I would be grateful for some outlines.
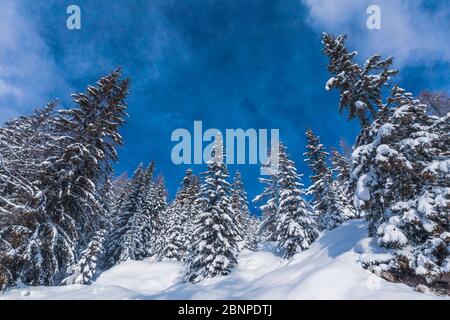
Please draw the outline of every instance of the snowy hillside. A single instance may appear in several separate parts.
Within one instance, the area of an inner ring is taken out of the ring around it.
[[[310,249],[296,255],[289,261],[274,256],[268,249],[257,252],[245,250],[240,254],[237,267],[230,275],[206,280],[194,285],[182,281],[183,267],[179,262],[129,261],[118,265],[103,273],[94,284],[89,286],[81,285],[72,285],[61,287],[18,287],[8,290],[0,299],[444,299],[432,294],[415,292],[414,289],[402,284],[390,283],[363,269],[358,261],[361,253],[375,252],[380,248],[371,248],[371,239],[365,238],[367,227],[361,220],[352,220],[333,230],[323,233],[312,245]]]

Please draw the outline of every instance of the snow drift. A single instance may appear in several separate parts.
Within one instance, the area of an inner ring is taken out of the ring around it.
[[[430,293],[420,293],[403,284],[389,283],[361,267],[360,259],[375,254],[385,254],[382,249],[377,247],[370,238],[365,238],[367,227],[366,223],[360,220],[352,220],[331,231],[325,231],[312,245],[310,249],[295,255],[291,260],[284,260],[274,255],[269,247],[264,247],[258,252],[244,250],[239,256],[238,265],[230,275],[206,280],[194,285],[183,281],[183,264],[176,262],[155,262],[150,259],[142,261],[127,261],[102,273],[92,285],[72,285],[57,287],[33,287],[21,286],[10,289],[2,295],[0,299],[446,299]]]

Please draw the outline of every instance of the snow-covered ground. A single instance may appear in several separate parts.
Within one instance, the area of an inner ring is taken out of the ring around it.
[[[285,261],[273,255],[268,249],[258,252],[244,251],[240,254],[238,266],[230,275],[207,280],[195,285],[182,281],[183,267],[181,263],[173,262],[131,261],[121,264],[101,274],[95,283],[89,286],[75,285],[56,287],[20,287],[8,290],[0,299],[445,299],[432,294],[415,292],[414,289],[402,284],[390,283],[363,269],[358,261],[363,253],[373,252],[381,253],[369,238],[364,238],[366,234],[366,226],[364,222],[357,220],[348,222],[334,230],[323,233],[308,250],[296,255],[289,261]]]

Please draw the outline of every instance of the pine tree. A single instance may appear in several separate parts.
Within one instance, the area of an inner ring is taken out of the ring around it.
[[[122,204],[115,205],[121,210],[114,215],[112,223],[113,227],[107,242],[107,246],[108,266],[130,259],[137,260],[144,258],[146,256],[144,238],[142,230],[146,222],[146,217],[142,213],[142,203],[145,187],[145,171],[142,163],[140,164],[133,174],[133,177],[129,185],[126,189],[126,193],[118,199]]]
[[[113,214],[112,225],[112,230],[106,242],[108,261],[108,267],[127,260],[141,260],[156,254],[156,246],[157,240],[160,235],[161,218],[160,216],[165,209],[166,205],[166,191],[163,176],[159,176],[155,183],[152,178],[154,170],[154,164],[152,161],[149,166],[145,169],[143,163],[138,166],[129,185],[124,188],[122,194],[117,199],[117,204],[114,206],[118,211]]]
[[[153,178],[155,166],[154,161],[151,161],[144,174],[143,175],[143,188],[141,196],[141,203],[139,209],[139,214],[141,222],[141,229],[143,246],[144,246],[143,252],[140,258],[142,258],[154,255],[155,251],[155,240],[158,235],[156,230],[159,218],[154,208],[157,195],[156,192],[156,187]]]
[[[240,172],[237,169],[236,171],[232,188],[232,195],[231,200],[233,212],[235,213],[238,224],[238,229],[240,233],[239,237],[243,242],[243,248],[245,248],[256,251],[258,245],[260,241],[259,231],[260,221],[250,213],[248,206],[247,194],[245,190]]]
[[[239,239],[245,241],[245,236],[246,230],[245,230],[248,225],[248,220],[250,217],[250,212],[248,206],[247,194],[244,188],[241,173],[237,170],[236,170],[233,183],[231,188],[232,190],[231,201],[231,205],[232,209],[235,214],[235,217],[238,224],[237,229],[239,233]]]
[[[164,223],[167,216],[166,209],[167,211],[167,189],[166,189],[164,177],[161,175],[157,177],[155,185],[154,198],[152,205],[152,222],[153,235],[151,243],[150,241],[151,255],[159,254],[158,253],[160,247],[163,240],[164,233],[165,229]]]
[[[338,184],[342,186],[343,190],[346,191],[349,189],[349,185],[351,168],[351,164],[350,159],[347,158],[340,154],[338,150],[334,149],[333,149],[331,154],[331,158],[333,167],[333,170],[336,174],[336,180]]]
[[[47,169],[56,176],[54,181],[50,182],[50,189],[47,196],[51,205],[46,209],[63,221],[65,216],[70,216],[79,227],[82,240],[87,241],[99,225],[100,217],[105,214],[102,199],[105,195],[101,191],[112,175],[111,161],[117,161],[118,157],[114,146],[124,144],[118,130],[124,122],[126,106],[124,99],[128,93],[128,80],[120,80],[121,74],[119,68],[107,76],[100,79],[95,87],[89,86],[86,93],[73,94],[77,108],[59,110],[60,115],[54,121],[55,128],[66,144],[60,159],[56,160],[55,165]]]
[[[110,221],[113,221],[118,218],[124,208],[128,195],[129,195],[132,182],[132,180],[127,178],[127,181],[122,186],[118,187],[115,188],[112,199],[111,198],[112,203],[109,211],[107,215]]]
[[[159,245],[157,260],[162,261],[170,260],[177,261],[183,261],[186,251],[185,244],[186,246],[186,241],[184,231],[184,227],[182,223],[186,218],[182,215],[182,209],[178,203],[172,203],[167,210],[165,222],[167,230],[166,229]]]
[[[86,246],[93,235],[103,225],[105,210],[105,198],[109,190],[109,183],[112,170],[110,162],[118,160],[114,148],[122,143],[118,130],[124,122],[126,105],[125,100],[128,88],[128,80],[121,80],[120,71],[116,71],[101,79],[96,87],[89,87],[87,93],[73,96],[78,107],[55,112],[56,101],[30,116],[25,116],[11,121],[0,129],[0,225],[0,287],[12,285],[18,281],[32,285],[50,285],[59,283],[66,275],[67,270],[78,258],[80,250]]]
[[[348,219],[343,201],[342,194],[333,181],[332,173],[327,164],[328,153],[320,142],[319,137],[314,134],[311,129],[306,130],[307,143],[307,150],[304,154],[306,157],[305,161],[307,162],[313,174],[310,178],[312,183],[307,191],[312,197],[313,208],[319,219],[319,227],[321,230],[328,229],[333,229],[343,222]]]
[[[193,188],[197,188],[196,184],[197,180],[191,169],[188,169],[181,185],[173,202],[167,210],[165,225],[166,225],[166,229],[163,234],[162,244],[158,254],[158,260],[169,260],[184,261],[190,242],[192,233],[191,223],[190,219],[192,219],[191,213],[193,209],[195,198],[197,194],[193,194]]]
[[[55,277],[64,270],[60,265],[67,266],[74,262],[75,247],[72,239],[76,238],[75,230],[71,227],[69,234],[60,232],[45,210],[46,204],[46,196],[38,183],[43,165],[49,163],[48,158],[58,150],[55,134],[52,130],[51,121],[55,114],[56,101],[36,111],[30,116],[23,116],[6,123],[5,127],[0,129],[0,152],[1,156],[0,169],[0,289],[12,284],[20,280],[27,284],[38,285],[51,285],[56,281]],[[56,249],[63,253],[57,256]]]
[[[146,170],[145,177],[145,182],[144,180],[145,185],[150,186],[148,187],[152,186],[153,182],[155,167],[155,162],[153,161],[151,161],[148,166]]]
[[[310,128],[306,132],[307,144],[306,148],[307,150],[304,154],[307,163],[313,174],[310,178],[312,184],[308,189],[308,193],[313,196],[312,201],[318,214],[322,214],[327,211],[327,203],[322,200],[327,190],[331,174],[327,164],[327,158],[329,154],[321,143],[319,137],[314,134]]]
[[[231,211],[230,186],[227,180],[229,175],[227,167],[223,160],[223,144],[220,136],[217,136],[213,152],[213,159],[207,162],[208,170],[203,184],[201,188],[201,196],[197,201],[202,209],[196,220],[193,237],[193,242],[189,249],[189,254],[187,260],[187,268],[186,279],[194,283],[206,278],[229,274],[236,263],[238,254],[237,239],[239,232],[236,227],[237,225],[234,212]]]
[[[130,181],[130,180],[127,173],[125,172],[120,175],[112,180],[112,198],[110,199],[114,199],[118,197],[124,189],[125,188],[127,187]]]
[[[372,55],[362,67],[353,61],[358,52],[348,52],[345,46],[346,35],[340,35],[336,37],[330,34],[323,33],[322,41],[323,45],[323,53],[329,57],[328,71],[333,75],[327,82],[325,87],[327,91],[335,87],[339,90],[340,94],[339,112],[342,112],[347,107],[349,111],[348,119],[358,118],[362,127],[364,127],[370,124],[370,120],[375,118],[377,113],[377,109],[382,106],[382,88],[387,85],[390,78],[398,73],[398,70],[394,70],[390,69],[393,62],[392,56],[382,61],[380,55]]]
[[[247,220],[248,226],[245,230],[245,239],[246,239],[244,248],[254,251],[258,251],[258,246],[261,241],[261,237],[259,233],[260,226],[261,222],[259,218],[253,215],[254,216],[250,216]]]
[[[187,192],[188,200],[183,207],[184,212],[183,216],[187,218],[184,228],[185,240],[186,242],[184,246],[187,250],[191,246],[194,240],[193,237],[195,225],[198,218],[199,214],[202,210],[201,206],[199,204],[198,200],[200,196],[200,181],[198,176],[191,174],[190,177],[189,187]],[[186,254],[185,257],[186,260]]]
[[[118,247],[118,261],[125,261],[129,259],[134,260],[141,260],[145,255],[145,244],[142,230],[146,221],[146,216],[143,215],[142,211],[142,204],[145,187],[145,172],[142,164],[140,164],[134,174],[131,189],[124,207],[121,217],[125,223],[121,243]],[[119,232],[123,230],[118,229]]]
[[[278,151],[279,145],[274,143],[271,147],[271,156],[268,163],[262,165],[262,168],[270,174],[269,177],[259,178],[259,181],[264,185],[264,189],[262,193],[256,196],[253,200],[254,203],[263,203],[259,207],[262,214],[262,221],[260,224],[258,233],[261,237],[261,241],[276,241],[275,237],[275,218],[278,205],[278,200],[277,195],[279,192],[277,184],[277,172],[273,172],[269,170],[270,166],[270,162],[274,160],[273,158],[278,157],[277,152],[272,151]]]
[[[278,205],[275,220],[275,236],[277,243],[277,248],[285,258],[290,258],[295,254],[308,248],[318,235],[316,223],[308,210],[308,206],[303,197],[302,185],[300,181],[300,176],[297,172],[294,162],[288,158],[284,145],[280,143],[279,162],[279,167],[277,175],[278,195]]]
[[[354,207],[352,199],[353,195],[350,186],[350,176],[351,166],[350,159],[348,159],[342,155],[336,150],[333,150],[331,158],[333,167],[331,171],[337,174],[333,182],[333,186],[337,193],[339,198],[338,201],[340,202],[344,209],[345,216],[351,219],[357,217],[356,211]]]
[[[104,267],[105,260],[105,251],[103,246],[108,231],[102,229],[102,230],[97,231],[93,238],[85,250],[81,253],[81,257],[73,268],[72,274],[61,282],[64,284],[91,284],[98,274]]]
[[[353,190],[356,209],[365,216],[369,226],[369,234],[377,239],[378,243],[388,249],[392,255],[391,259],[365,262],[364,265],[376,273],[393,281],[404,281],[410,284],[425,283],[433,285],[435,281],[441,280],[450,272],[450,226],[449,222],[450,212],[450,150],[450,122],[449,115],[438,118],[427,114],[426,106],[395,84],[385,104],[381,100],[381,86],[360,86],[358,95],[370,97],[374,96],[374,90],[378,92],[377,96],[379,111],[372,124],[364,126],[358,137],[352,157],[351,178],[350,186]],[[324,52],[331,57],[329,70],[334,74],[345,65],[352,66],[343,42],[345,37],[340,36],[336,38],[324,35]],[[386,64],[383,68],[385,76],[373,79],[384,85],[389,77]],[[343,83],[337,82],[336,86],[343,90]],[[343,79],[348,79],[348,73],[343,75]],[[341,106],[349,101],[341,101]],[[329,84],[334,86],[334,79]]]
[[[389,270],[396,278],[401,279],[406,275],[418,282],[432,282],[447,272],[450,265],[450,253],[448,248],[450,227],[449,223],[450,211],[450,177],[448,169],[450,165],[449,144],[449,117],[438,118],[426,115],[426,107],[404,90],[395,85],[388,100],[390,108],[386,109],[384,119],[376,122],[372,125],[372,140],[356,148],[354,155],[354,169],[352,174],[355,178],[356,191],[355,198],[358,208],[366,212],[371,234],[377,237],[379,244],[394,250],[395,258],[389,262],[385,261],[378,266],[370,266],[377,272]]]

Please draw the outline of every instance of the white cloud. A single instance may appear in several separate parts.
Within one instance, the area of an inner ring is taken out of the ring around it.
[[[66,85],[57,68],[49,49],[39,34],[31,18],[27,18],[22,13],[25,5],[13,0],[3,0],[1,5],[0,18],[0,123],[16,115],[27,112],[46,103],[51,97],[51,93],[57,87],[61,87]]]
[[[166,61],[170,58],[170,62],[183,63],[190,59],[189,50],[178,32],[163,15],[165,1],[156,1],[150,5],[148,14],[139,17],[138,25],[141,29],[133,29],[132,21],[136,13],[131,10],[123,10],[123,6],[116,4],[108,6],[108,17],[103,19],[104,13],[91,13],[92,18],[99,14],[98,29],[90,30],[90,37],[74,37],[76,41],[68,37],[65,22],[59,27],[47,29],[38,25],[45,19],[58,20],[52,13],[52,1],[40,2],[31,4],[23,0],[1,0],[0,17],[0,125],[6,120],[18,115],[28,113],[34,108],[39,107],[56,98],[61,98],[62,103],[69,103],[68,97],[70,93],[84,88],[72,88],[68,81],[73,81],[75,86],[79,79],[93,79],[124,63],[125,59],[147,61],[146,69],[148,81],[160,80],[171,71]],[[117,56],[104,48],[119,39],[136,50],[129,53],[129,57]],[[51,40],[58,48],[58,60],[54,57],[55,52],[46,44]],[[110,33],[102,33],[114,22],[115,26]],[[54,32],[51,36],[39,32]],[[125,72],[138,71],[126,69]],[[129,32],[133,32],[133,36],[129,37]],[[147,30],[143,34],[142,29]]]
[[[320,31],[330,32],[335,34],[342,33],[349,33],[349,39],[352,49],[360,52],[360,58],[364,58],[374,53],[380,53],[385,56],[394,55],[397,65],[429,64],[438,61],[450,61],[450,52],[448,30],[450,30],[450,6],[442,1],[437,9],[431,10],[423,8],[422,1],[396,0],[302,0],[309,10],[308,22],[315,28]],[[369,30],[366,26],[366,21],[369,16],[366,12],[367,7],[373,4],[378,5],[381,10],[381,30]]]

